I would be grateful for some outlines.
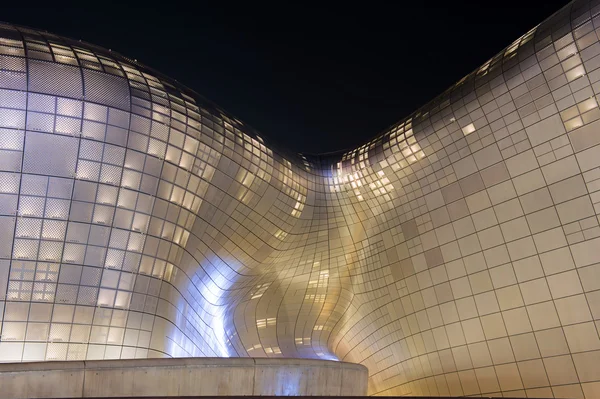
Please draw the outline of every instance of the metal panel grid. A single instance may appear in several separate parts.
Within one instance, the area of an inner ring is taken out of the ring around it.
[[[274,150],[253,130],[180,84],[126,57],[83,43],[26,28],[0,24],[0,361],[70,360],[178,356],[251,356],[327,358],[364,363],[370,370],[369,393],[387,395],[474,395],[596,397],[600,389],[597,365],[600,354],[600,223],[600,155],[598,91],[600,57],[598,5],[577,0],[532,30],[431,102],[363,146],[335,156],[311,157]]]

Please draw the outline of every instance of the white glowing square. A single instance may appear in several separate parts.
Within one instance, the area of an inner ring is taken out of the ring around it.
[[[474,124],[472,123],[462,128],[463,134],[466,136],[470,134],[476,130]]]

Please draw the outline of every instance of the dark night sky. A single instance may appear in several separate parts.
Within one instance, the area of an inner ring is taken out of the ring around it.
[[[134,3],[86,2],[39,7],[27,2],[20,8],[4,4],[0,18],[5,21],[25,25],[101,45],[138,60],[180,81],[255,128],[276,145],[301,152],[316,153],[345,149],[361,144],[419,107],[476,68],[566,3],[553,0],[468,1],[432,1],[384,5],[374,2],[346,3],[313,6],[280,2],[269,5],[246,1],[241,8],[236,3],[214,2],[195,2],[193,6],[171,1],[162,2],[159,9]]]

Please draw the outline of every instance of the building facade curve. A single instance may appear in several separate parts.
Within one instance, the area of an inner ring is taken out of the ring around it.
[[[369,393],[383,395],[516,395],[590,398],[600,394],[600,223],[600,112],[596,91],[600,91],[600,6],[596,1],[573,1],[428,104],[361,147],[335,155],[311,156],[276,150],[254,130],[179,83],[131,59],[93,45],[10,24],[0,24],[0,362],[178,357],[284,357],[326,359],[361,363],[369,368]]]

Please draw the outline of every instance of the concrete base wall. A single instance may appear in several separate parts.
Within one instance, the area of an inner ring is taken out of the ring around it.
[[[359,396],[367,394],[368,371],[364,366],[350,363],[316,360],[292,359],[212,358],[174,358],[170,359],[151,359],[55,362],[0,364],[0,398],[49,398],[155,396],[261,395],[284,395]]]

